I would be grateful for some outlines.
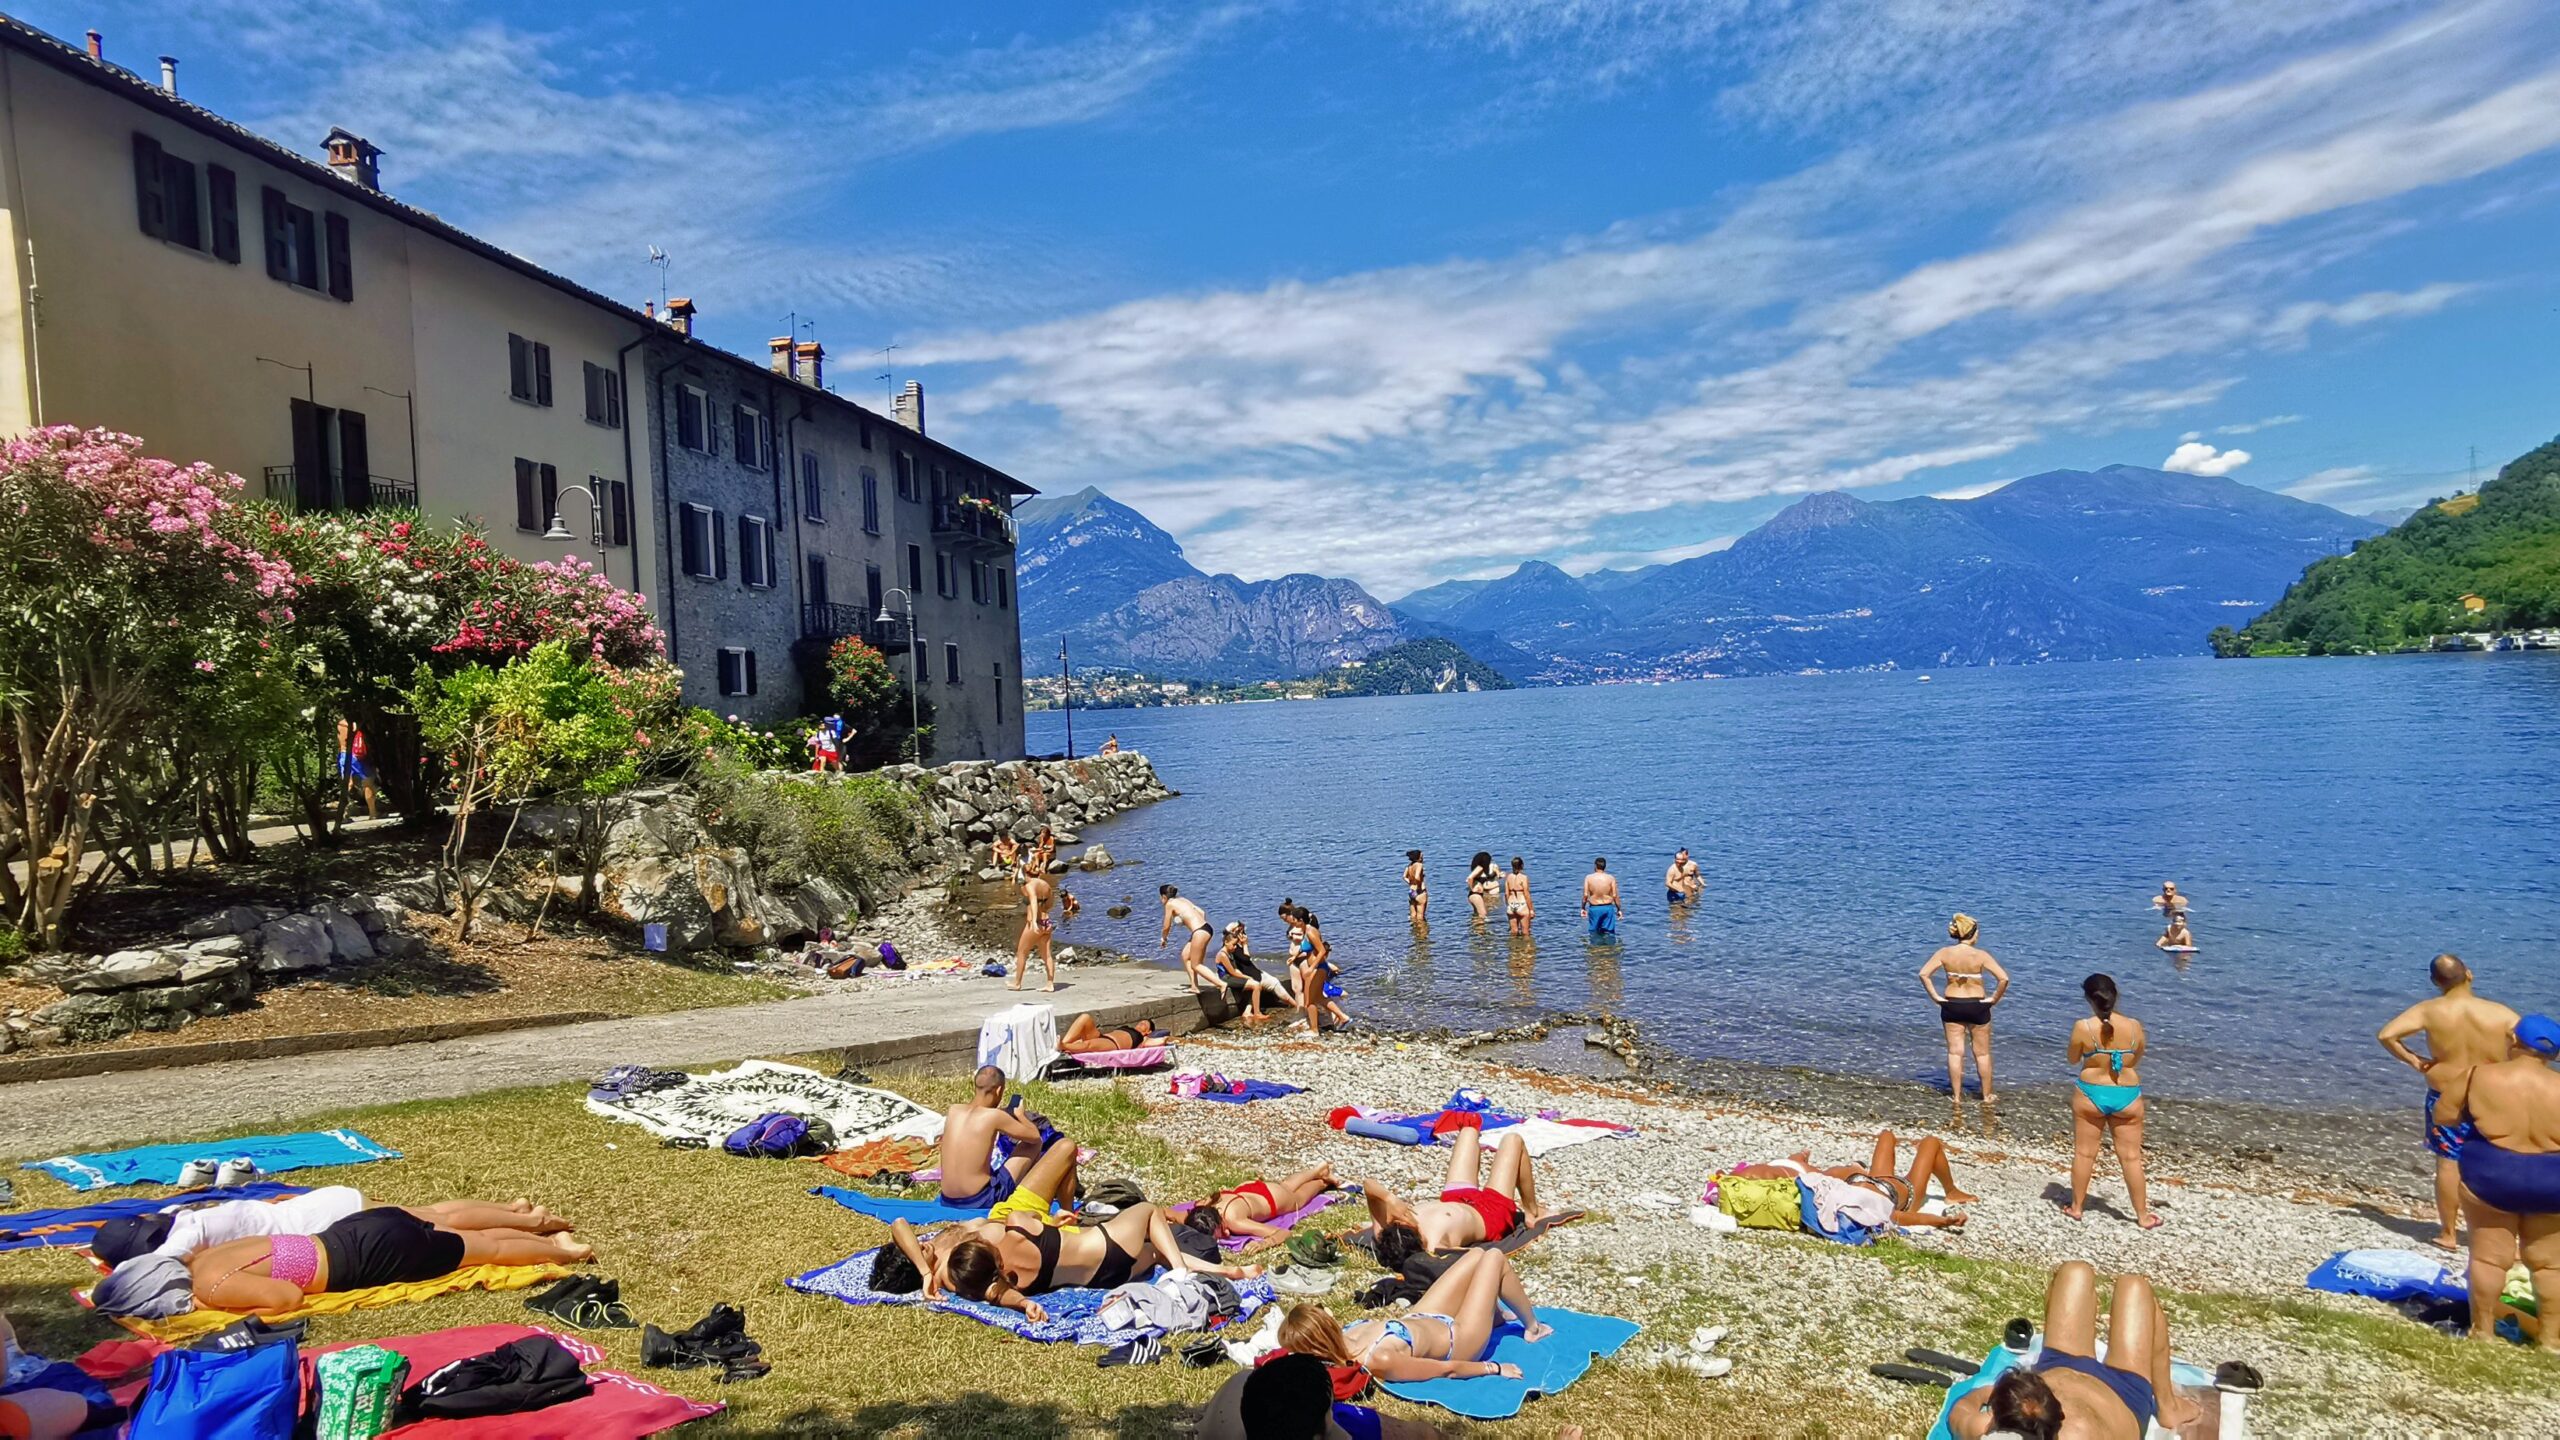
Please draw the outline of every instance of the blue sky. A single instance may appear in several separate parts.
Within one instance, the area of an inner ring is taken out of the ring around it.
[[[654,244],[715,341],[757,356],[793,312],[829,347],[838,389],[881,400],[884,345],[897,379],[922,378],[933,430],[1053,493],[1096,483],[1176,530],[1200,564],[1257,578],[1299,569],[1354,576],[1382,595],[1545,557],[1578,572],[1711,550],[1804,493],[1963,494],[2046,468],[2169,462],[2362,511],[2421,500],[2560,432],[2560,283],[2549,238],[2560,221],[2560,8],[2534,0],[2074,0],[1247,0],[1234,4],[756,5],[201,0],[184,6],[40,1],[18,13],[61,36],[103,29],[110,58],[145,72],[175,52],[185,94],[304,150],[342,123],[385,146],[385,187],[612,295],[655,298]]]

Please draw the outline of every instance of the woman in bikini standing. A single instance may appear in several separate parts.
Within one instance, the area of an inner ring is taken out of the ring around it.
[[[1971,916],[1958,912],[1947,925],[1951,943],[1933,953],[1918,972],[1923,988],[1938,1005],[1944,1031],[1951,1093],[1961,1105],[1965,1051],[1970,1037],[1981,1100],[1987,1107],[1995,1102],[1992,1059],[1992,1011],[2009,986],[2009,977],[1991,954],[1975,945],[1979,925]],[[1944,973],[1944,993],[1931,978]],[[1986,992],[1986,974],[1992,987]]]
[[[1467,880],[1469,900],[1474,919],[1481,924],[1488,916],[1492,905],[1500,893],[1501,883],[1498,871],[1489,852],[1477,852],[1472,861]]]
[[[1503,891],[1510,934],[1519,937],[1526,937],[1534,917],[1534,902],[1523,858],[1516,855],[1511,860],[1511,873],[1503,880]]]
[[[2164,1222],[2148,1206],[2143,1142],[2144,1102],[2138,1065],[2148,1042],[2143,1023],[2115,1012],[2119,989],[2110,976],[2098,974],[2087,977],[2082,988],[2093,1015],[2075,1023],[2069,1041],[2068,1060],[2080,1070],[2071,1105],[2075,1123],[2071,1202],[2064,1213],[2075,1220],[2082,1218],[2102,1133],[2113,1145],[2140,1227],[2153,1230]]]

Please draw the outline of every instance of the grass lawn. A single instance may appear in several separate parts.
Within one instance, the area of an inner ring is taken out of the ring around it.
[[[755,1162],[662,1147],[644,1131],[587,1114],[577,1085],[319,1114],[308,1125],[352,1125],[405,1153],[404,1161],[291,1175],[297,1183],[354,1183],[379,1203],[532,1196],[574,1218],[640,1318],[681,1329],[720,1299],[741,1305],[775,1369],[767,1379],[725,1389],[703,1372],[642,1372],[635,1331],[590,1333],[618,1367],[733,1408],[685,1434],[1136,1438],[1187,1435],[1192,1414],[1229,1372],[1160,1365],[1101,1371],[1093,1349],[1033,1345],[962,1319],[899,1308],[854,1309],[786,1290],[782,1280],[882,1241],[883,1227],[804,1193],[833,1175],[805,1162]],[[1530,1436],[1579,1422],[1594,1436],[1920,1436],[1938,1394],[1842,1383],[1890,1354],[1879,1337],[1981,1354],[2010,1315],[2035,1313],[2044,1277],[2028,1267],[1960,1259],[1887,1241],[1864,1254],[1884,1272],[1875,1286],[1820,1286],[1801,1279],[1834,1262],[1836,1246],[1755,1236],[1756,1294],[1708,1294],[1698,1271],[1657,1268],[1620,1291],[1625,1313],[1648,1324],[1630,1352],[1712,1320],[1797,1333],[1744,1350],[1734,1379],[1706,1384],[1683,1372],[1605,1361],[1565,1396],[1532,1402],[1520,1420],[1453,1433]],[[2402,1322],[2289,1302],[2172,1294],[2173,1324],[2217,1331],[2275,1331],[2355,1365],[2456,1372],[2488,1393],[2539,1391],[2547,1365],[2506,1347],[2471,1347]],[[1101,1153],[1087,1177],[1137,1176],[1154,1196],[1178,1198],[1250,1177],[1257,1166],[1244,1155],[1179,1150],[1142,1130],[1147,1109],[1134,1095],[1092,1082],[1029,1088],[1033,1104]],[[69,1252],[0,1255],[0,1301],[31,1350],[65,1358],[120,1332],[71,1305],[67,1291],[92,1273]],[[526,1318],[519,1295],[470,1294],[314,1322],[315,1338],[331,1341]],[[2265,1424],[2266,1433],[2354,1432],[2351,1417],[2295,1402],[2296,1425]],[[1532,1293],[1567,1279],[1562,1267],[1597,1263],[1542,1255],[1534,1245],[1522,1257]],[[958,1099],[961,1080],[895,1080],[894,1087],[936,1107]],[[69,1193],[48,1178],[20,1171],[20,1206],[64,1204]],[[1939,1313],[1915,1317],[1883,1294],[1921,1281]],[[1349,1205],[1322,1216],[1324,1228],[1344,1230],[1361,1216]],[[1391,1413],[1424,1414],[1390,1399]]]

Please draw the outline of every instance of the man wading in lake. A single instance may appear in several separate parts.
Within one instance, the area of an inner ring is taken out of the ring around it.
[[[2472,971],[2457,956],[2445,952],[2431,962],[2430,977],[2442,994],[2408,1008],[2379,1031],[2377,1039],[2395,1058],[2427,1077],[2429,1085],[2424,1133],[2426,1146],[2435,1159],[2439,1232],[2432,1243],[2448,1251],[2457,1249],[2462,1187],[2457,1166],[2469,1126],[2439,1124],[2434,1115],[2437,1099],[2451,1081],[2474,1067],[2508,1059],[2510,1036],[2519,1017],[2510,1007],[2474,995]],[[2424,1036],[2429,1054],[2416,1054],[2406,1042],[2414,1036]]]
[[[1618,929],[1619,893],[1616,877],[1608,873],[1605,857],[1594,859],[1593,872],[1584,880],[1582,909],[1586,919],[1589,933],[1594,937],[1615,937]]]

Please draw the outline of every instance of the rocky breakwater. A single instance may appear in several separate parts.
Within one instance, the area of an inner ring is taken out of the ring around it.
[[[933,812],[927,821],[940,859],[958,863],[1002,834],[1027,843],[1046,825],[1061,847],[1081,843],[1077,828],[1142,805],[1174,796],[1142,754],[1123,753],[1070,760],[963,762],[928,771],[906,765],[887,772],[914,786]],[[1052,864],[1053,874],[1069,868],[1063,858]],[[1000,878],[1000,871],[982,870],[982,878]]]
[[[63,999],[0,1022],[0,1053],[63,1043],[96,1043],[140,1031],[173,1031],[196,1019],[230,1013],[265,985],[287,983],[301,973],[388,955],[397,958],[423,951],[423,940],[394,930],[408,910],[393,897],[373,895],[298,911],[235,905],[188,923],[172,941],[102,955],[58,954],[38,957],[19,968],[20,977],[64,991]]]

